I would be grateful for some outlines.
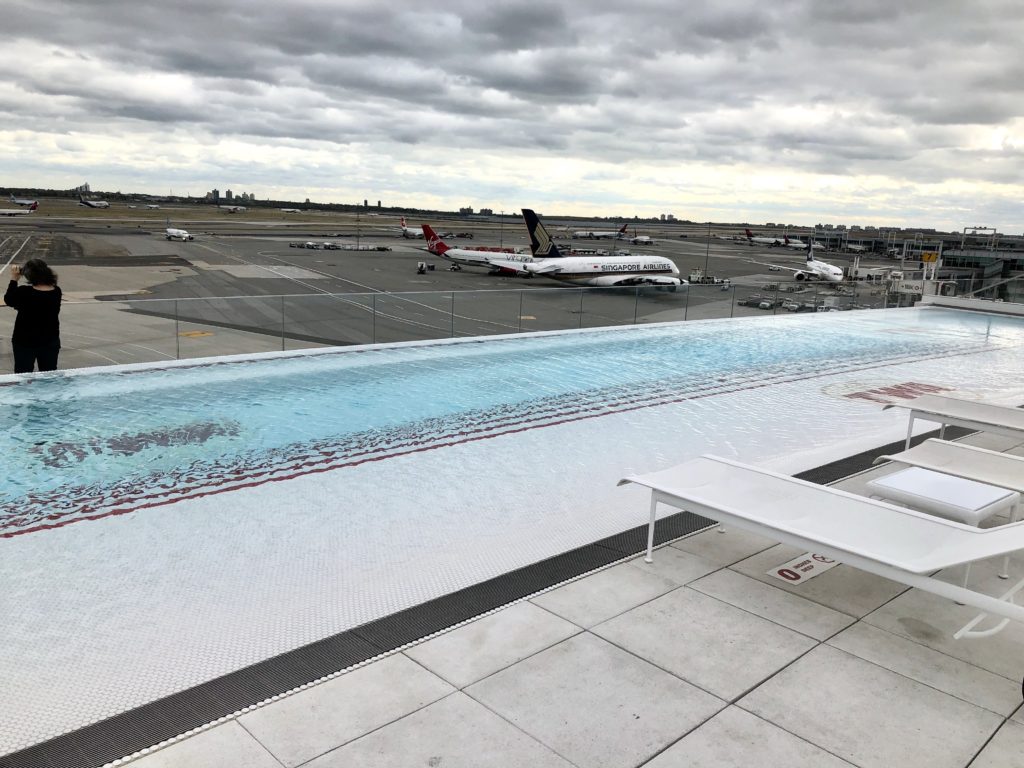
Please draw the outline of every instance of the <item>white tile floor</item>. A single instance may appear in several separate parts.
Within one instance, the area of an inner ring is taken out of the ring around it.
[[[1021,679],[1024,675],[1024,626],[1014,625],[993,638],[955,641],[950,636],[970,615],[969,610],[842,565],[806,582],[791,586],[764,573],[800,552],[740,532],[711,530],[660,549],[649,566],[637,558],[545,593],[133,761],[132,768],[262,766],[483,768],[492,767],[662,768],[787,765],[796,767],[1024,768],[1024,716],[1021,709]],[[976,584],[995,588],[995,563],[975,568]],[[863,474],[840,485],[852,491],[865,481]],[[1012,567],[1024,571],[1023,556]]]

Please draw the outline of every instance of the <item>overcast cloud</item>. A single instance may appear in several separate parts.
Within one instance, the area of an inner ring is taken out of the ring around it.
[[[1024,16],[1018,0],[861,0],[849,4],[825,0],[727,0],[692,5],[656,0],[560,3],[536,0],[404,2],[253,0],[53,2],[5,0],[0,38],[0,185],[66,188],[88,181],[95,189],[200,195],[212,187],[283,199],[346,202],[381,199],[385,205],[455,208],[464,205],[510,210],[529,205],[550,213],[639,216],[670,212],[690,220],[860,223],[949,228],[987,224],[1018,235],[1024,228],[1020,186],[1024,177],[1024,59],[1019,52]]]

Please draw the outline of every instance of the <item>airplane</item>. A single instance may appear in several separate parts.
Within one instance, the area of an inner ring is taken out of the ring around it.
[[[441,244],[444,237],[450,237],[455,235],[449,232],[437,234],[428,224],[421,225],[424,239],[427,240],[427,250],[434,255],[442,255],[438,250],[438,245]],[[518,253],[517,249],[510,247],[488,246],[476,246],[469,248],[463,248],[457,249],[478,252],[484,252],[513,254]]]
[[[298,213],[302,211],[302,209],[294,208],[281,208],[280,210],[281,212],[290,213]]]
[[[655,241],[651,237],[647,236],[635,236],[629,239],[629,242],[634,245],[654,245]]]
[[[239,206],[235,205],[231,206],[219,206],[218,204],[218,208],[228,213],[237,213],[244,212],[248,209],[244,206]]]
[[[148,204],[144,207],[146,207],[146,209],[155,210],[159,209],[161,207],[157,204]]]
[[[626,237],[627,224],[624,223],[618,231],[577,231],[573,232],[573,237],[579,239],[621,239]]]
[[[862,245],[850,244],[848,243],[846,246],[846,250],[850,252],[857,253],[864,253],[870,250],[867,246]]]
[[[27,209],[0,209],[0,215],[7,216],[16,216],[29,214],[35,211],[38,207],[38,202],[33,201]]]
[[[784,247],[801,250],[807,250],[808,244],[797,238],[792,239],[787,236],[784,236]],[[824,245],[815,241],[811,241],[810,244],[813,249],[825,249]]]
[[[15,198],[12,193],[10,196],[10,202],[16,205],[21,206],[33,206],[37,205],[37,201],[29,199],[21,199]]]
[[[460,270],[462,266],[470,266],[488,269],[493,274],[502,273],[519,274],[519,267],[495,263],[496,260],[504,260],[504,256],[489,256],[495,251],[489,250],[454,248],[448,246],[429,224],[422,224],[423,237],[427,242],[428,251],[443,258],[448,261],[452,262],[450,269],[454,271]],[[506,250],[499,253],[515,252]]]
[[[165,236],[167,240],[180,239],[182,242],[194,240],[194,236],[184,230],[169,227],[165,231]]]
[[[785,245],[784,239],[776,237],[754,236],[751,232],[749,228],[745,229],[746,239],[749,245],[764,245],[772,247],[779,247]]]
[[[109,208],[110,204],[106,201],[86,200],[79,194],[79,205],[92,208],[104,209]]]
[[[402,232],[402,236],[406,238],[423,238],[425,234],[421,231],[417,231],[414,229],[407,226],[406,218],[402,217],[400,221],[400,225]]]
[[[663,257],[644,255],[631,255],[624,253],[601,256],[567,256],[561,253],[534,211],[530,209],[521,209],[530,235],[532,259],[518,260],[491,258],[490,263],[509,269],[514,269],[528,277],[539,275],[564,283],[604,287],[621,286],[654,285],[674,288],[688,282],[678,276],[680,271],[672,261]]]
[[[843,282],[843,272],[841,268],[831,264],[813,258],[811,243],[807,243],[805,247],[806,254],[806,265],[802,268],[797,268],[772,264],[768,264],[769,268],[785,270],[793,272],[795,281],[802,281],[816,279],[834,283]]]

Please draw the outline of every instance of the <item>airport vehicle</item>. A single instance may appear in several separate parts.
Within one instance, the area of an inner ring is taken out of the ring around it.
[[[533,210],[523,208],[523,213],[530,237],[532,258],[518,260],[493,258],[491,263],[515,270],[527,277],[539,275],[564,283],[604,287],[650,285],[674,288],[687,282],[679,277],[679,270],[672,261],[663,257],[620,253],[604,256],[567,256],[562,254]]]
[[[172,228],[168,227],[165,231],[165,236],[167,240],[172,240],[177,239],[183,242],[194,240],[194,236],[182,229]]]
[[[766,264],[770,271],[784,270],[794,272],[794,280],[801,281],[816,279],[836,283],[843,282],[843,272],[841,268],[823,261],[815,260],[812,253],[812,244],[808,242],[805,246],[806,256],[806,262],[804,267],[798,268],[772,264]]]
[[[573,232],[573,237],[579,239],[622,239],[626,237],[626,232],[627,224],[624,223],[617,231],[577,231]]]
[[[219,209],[228,213],[238,213],[245,212],[248,208],[244,206],[240,206],[234,205],[232,206],[218,206],[218,210]]]
[[[104,209],[109,208],[110,204],[106,201],[87,200],[79,194],[79,205],[92,208]]]
[[[10,196],[10,202],[16,205],[21,206],[37,206],[37,201],[29,199],[21,199],[15,198],[12,193]]]
[[[781,247],[785,245],[785,242],[783,238],[763,236],[756,236],[752,234],[749,228],[745,229],[746,239],[749,245],[765,245],[771,247]]]
[[[7,216],[13,216],[26,215],[34,212],[38,207],[38,203],[34,202],[26,209],[19,208],[15,209],[0,209],[0,215]]]
[[[430,252],[443,258],[452,263],[450,269],[457,271],[463,266],[470,266],[484,268],[493,273],[518,274],[520,270],[514,266],[494,264],[494,260],[498,258],[507,259],[509,254],[503,252],[496,256],[493,251],[484,251],[475,249],[453,248],[447,245],[428,224],[422,224],[423,237],[427,242],[427,247]]]
[[[406,238],[423,238],[425,234],[421,231],[417,231],[407,225],[405,216],[400,219],[400,225],[402,232],[402,236]]]

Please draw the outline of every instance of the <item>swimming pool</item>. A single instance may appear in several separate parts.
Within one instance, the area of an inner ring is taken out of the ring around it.
[[[716,321],[359,348],[98,370],[26,378],[0,377],[0,443],[16,468],[0,481],[1,614],[15,619],[0,626],[0,678],[0,755],[312,641],[639,524],[647,511],[642,492],[614,485],[626,473],[650,471],[706,451],[794,471],[901,436],[906,414],[881,411],[881,402],[929,391],[952,391],[971,396],[1010,396],[1024,379],[1024,322],[998,316],[930,308]]]

